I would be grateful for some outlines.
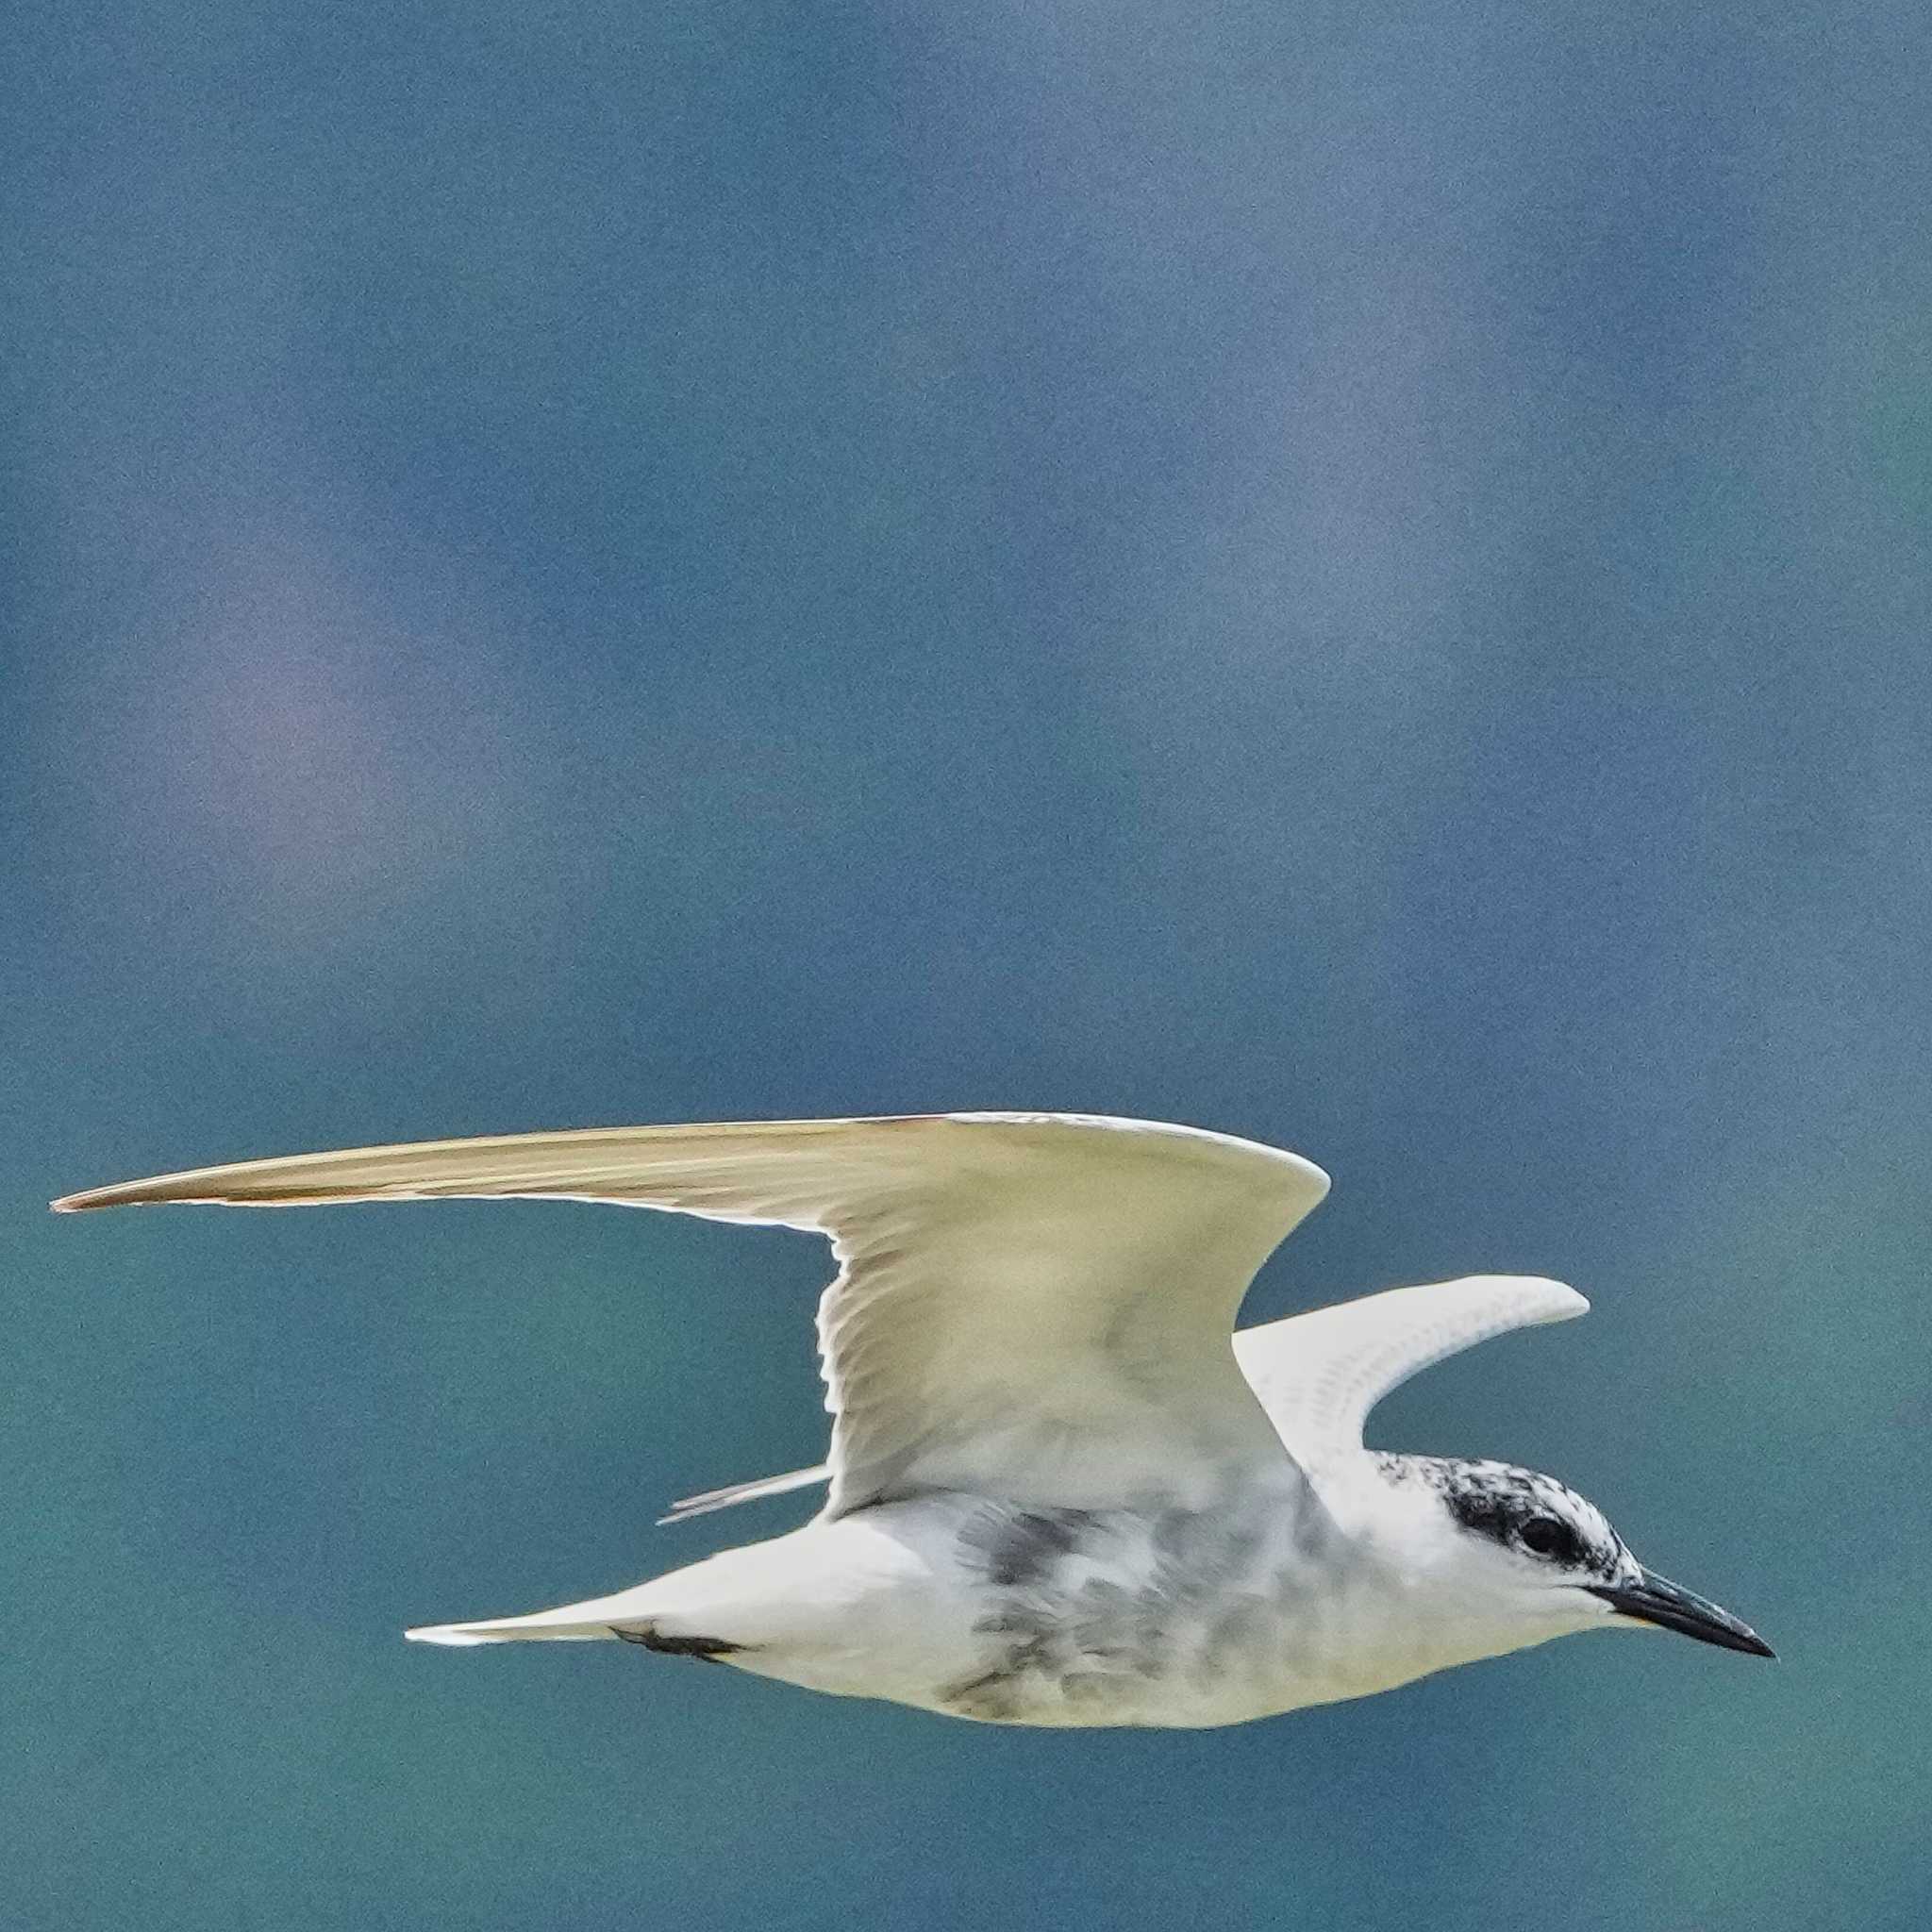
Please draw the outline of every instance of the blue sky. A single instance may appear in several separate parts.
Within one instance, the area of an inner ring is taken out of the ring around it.
[[[14,22],[6,90],[8,419],[0,724],[6,1301],[8,1917],[22,1925],[1108,1925],[1903,1927],[1924,1924],[1924,1511],[1902,1475],[1925,1441],[1932,671],[1931,27],[1920,8],[1251,7],[626,8],[72,7]],[[1376,1422],[1391,1446],[1516,1456],[1576,1481],[1652,1560],[1759,1624],[1780,1667],[1636,1641],[1567,1643],[1356,1705],[1218,1735],[1032,1738],[820,1699],[616,1649],[446,1656],[402,1645],[403,1624],[576,1598],[794,1519],[789,1508],[655,1533],[662,1499],[820,1453],[808,1317],[824,1257],[801,1241],[545,1206],[50,1221],[44,1200],[87,1183],[252,1153],[536,1125],[1010,1105],[1146,1113],[1277,1140],[1330,1168],[1336,1194],[1255,1290],[1255,1314],[1480,1268],[1555,1273],[1593,1296],[1588,1323],[1489,1347],[1402,1391]]]

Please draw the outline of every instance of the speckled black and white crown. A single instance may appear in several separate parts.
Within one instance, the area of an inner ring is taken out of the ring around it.
[[[1376,1456],[1377,1466],[1390,1482],[1421,1482],[1439,1494],[1451,1516],[1465,1529],[1502,1545],[1570,1569],[1612,1578],[1632,1562],[1627,1547],[1598,1507],[1553,1475],[1493,1460],[1385,1454]]]

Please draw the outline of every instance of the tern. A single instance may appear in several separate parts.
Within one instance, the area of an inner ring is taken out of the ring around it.
[[[277,1206],[358,1200],[511,1196],[617,1203],[828,1235],[840,1268],[816,1318],[832,1438],[825,1465],[691,1497],[674,1517],[828,1481],[825,1506],[804,1528],[721,1553],[614,1593],[530,1614],[412,1628],[409,1638],[440,1645],[613,1638],[837,1694],[875,1697],[968,1719],[1029,1725],[1216,1726],[1381,1691],[1441,1670],[1599,1626],[1660,1627],[1740,1652],[1774,1655],[1744,1623],[1641,1565],[1595,1506],[1552,1476],[1499,1462],[1368,1451],[1361,1428],[1376,1401],[1416,1372],[1491,1336],[1585,1313],[1585,1298],[1554,1279],[1492,1274],[1398,1289],[1234,1333],[1243,1293],[1266,1257],[1326,1194],[1327,1175],[1298,1155],[1203,1129],[1091,1115],[967,1113],[860,1119],[620,1127],[438,1141],[242,1162],[95,1190],[54,1203],[62,1211],[165,1201]]]

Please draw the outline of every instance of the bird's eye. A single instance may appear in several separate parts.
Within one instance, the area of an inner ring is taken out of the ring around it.
[[[1535,1516],[1524,1523],[1519,1533],[1524,1548],[1541,1557],[1557,1557],[1568,1553],[1574,1545],[1574,1539],[1568,1526],[1557,1518],[1549,1516]]]

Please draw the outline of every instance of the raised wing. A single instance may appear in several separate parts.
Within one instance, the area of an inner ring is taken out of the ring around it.
[[[97,1190],[55,1203],[63,1211],[155,1201],[273,1206],[392,1198],[516,1196],[601,1200],[830,1235],[841,1272],[821,1301],[818,1328],[833,1428],[829,1515],[906,1491],[985,1489],[1018,1501],[1097,1508],[1152,1494],[1205,1503],[1235,1466],[1290,1472],[1278,1441],[1233,1360],[1230,1325],[1247,1284],[1268,1253],[1325,1194],[1326,1175],[1296,1156],[1203,1130],[1078,1115],[974,1114],[604,1129],[422,1143],[242,1163]]]
[[[1291,1455],[1307,1469],[1338,1454],[1360,1451],[1366,1414],[1394,1387],[1448,1356],[1512,1328],[1573,1319],[1588,1311],[1586,1297],[1564,1284],[1539,1277],[1487,1275],[1395,1290],[1238,1331],[1233,1341],[1235,1358]],[[715,1489],[679,1500],[660,1522],[671,1524],[826,1480],[830,1470],[823,1465]]]
[[[1575,1318],[1588,1311],[1589,1303],[1575,1289],[1541,1277],[1483,1275],[1390,1291],[1242,1330],[1234,1339],[1236,1359],[1291,1454],[1307,1468],[1341,1453],[1360,1451],[1366,1415],[1382,1397],[1414,1374],[1455,1353],[1509,1329]]]

